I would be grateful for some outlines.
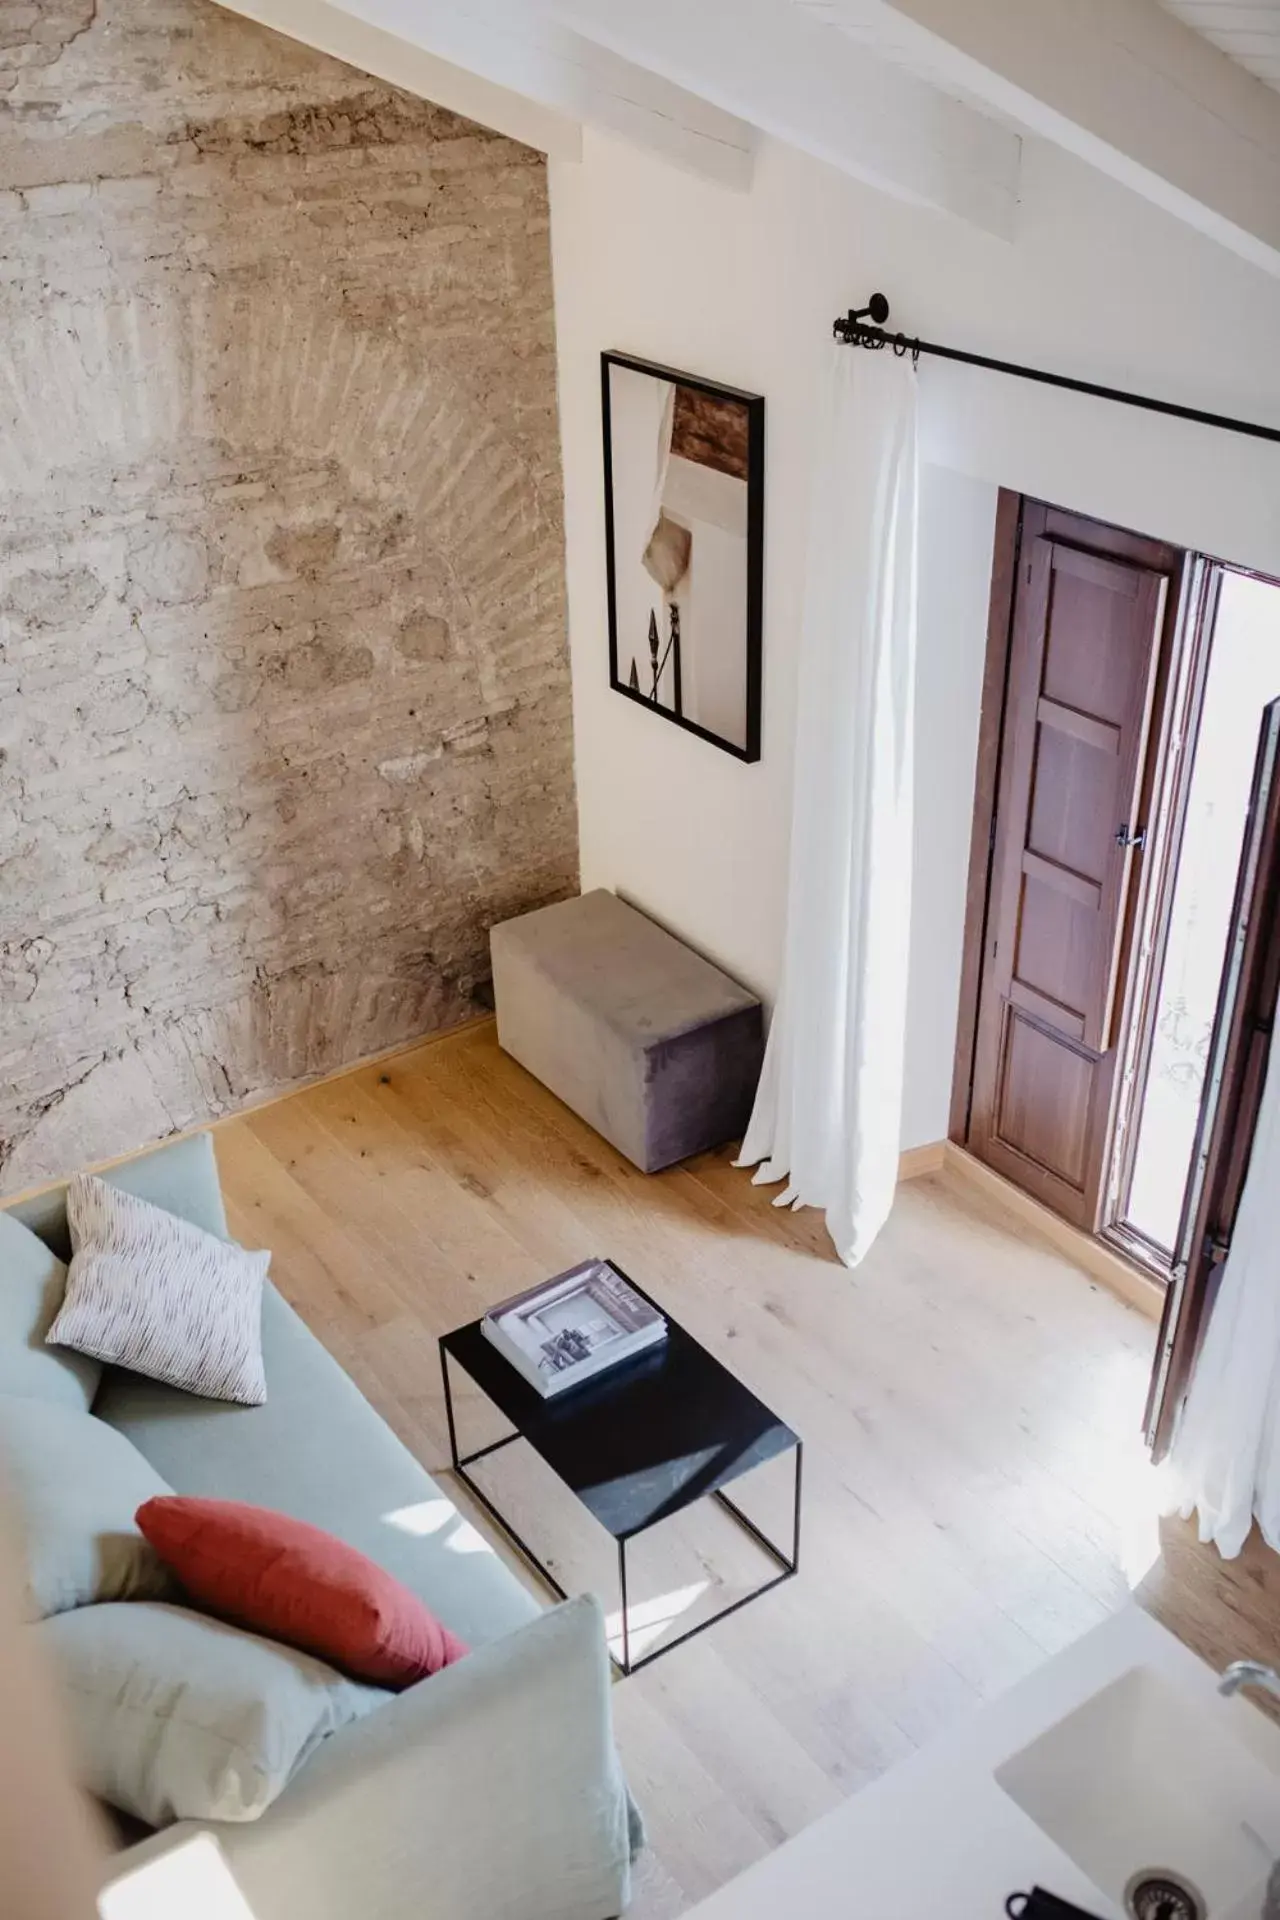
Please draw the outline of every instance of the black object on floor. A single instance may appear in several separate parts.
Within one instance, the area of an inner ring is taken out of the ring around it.
[[[1020,1892],[1010,1895],[1005,1904],[1005,1911],[1010,1920],[1097,1920],[1097,1916],[1039,1887],[1034,1887],[1030,1893]]]

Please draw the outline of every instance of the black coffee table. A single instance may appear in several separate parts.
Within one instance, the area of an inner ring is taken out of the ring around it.
[[[622,1673],[629,1675],[793,1576],[798,1571],[803,1447],[797,1435],[667,1314],[668,1336],[659,1346],[547,1401],[490,1344],[477,1320],[442,1337],[439,1342],[453,1470],[556,1594],[568,1596],[558,1580],[466,1470],[475,1462],[522,1439],[531,1447],[617,1542],[621,1603]],[[761,1585],[641,1659],[631,1660],[626,1547],[638,1535],[709,1494],[714,1498],[781,1569]],[[724,1492],[725,1485],[787,1450],[794,1451],[794,1505],[790,1555],[773,1543]],[[450,1360],[463,1369],[512,1426],[512,1434],[462,1457],[459,1453],[450,1380]]]

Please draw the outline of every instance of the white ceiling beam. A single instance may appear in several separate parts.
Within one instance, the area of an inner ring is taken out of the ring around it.
[[[789,0],[794,9],[816,24],[839,23],[859,39],[888,49],[939,84],[952,86],[1083,158],[1269,272],[1280,276],[1280,97],[1153,0]]]
[[[906,71],[856,47],[837,28],[773,0],[551,0],[557,17],[581,34],[771,134],[897,197],[933,207],[1005,238],[1012,235],[1019,181],[1020,143],[1016,133],[942,93]]]
[[[1019,135],[907,72],[857,48],[837,29],[776,0],[340,0],[225,0],[223,4],[559,157],[573,157],[583,121],[611,130],[679,165],[738,190],[750,187],[759,132],[776,136],[891,194],[947,213],[1005,238],[1013,232],[1020,167]]]
[[[327,0],[220,0],[227,8],[387,82],[394,84],[553,157],[578,161],[583,150],[580,119],[489,79],[463,65],[456,65]]]
[[[549,16],[540,0],[345,0],[341,7],[326,0],[223,0],[238,11],[560,158],[580,158],[582,122],[599,125],[661,154],[664,159],[741,191],[750,187],[757,136],[755,128],[713,104],[587,40]]]

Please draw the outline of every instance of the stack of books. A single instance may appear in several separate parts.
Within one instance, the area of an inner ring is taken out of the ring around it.
[[[605,1259],[587,1261],[493,1308],[481,1322],[482,1332],[519,1373],[546,1398],[593,1378],[662,1341],[668,1333],[665,1318]]]

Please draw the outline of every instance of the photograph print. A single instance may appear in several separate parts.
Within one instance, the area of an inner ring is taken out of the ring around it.
[[[764,399],[612,352],[602,358],[611,685],[618,691],[747,762],[759,759],[762,624]]]

